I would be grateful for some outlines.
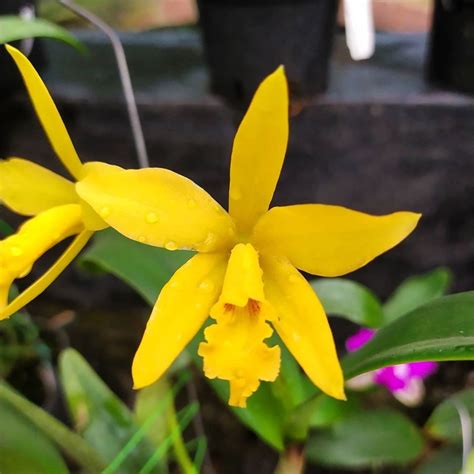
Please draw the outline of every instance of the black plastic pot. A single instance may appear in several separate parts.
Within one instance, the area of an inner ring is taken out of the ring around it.
[[[327,88],[329,61],[334,35],[338,0],[198,0],[200,19],[204,39],[205,51],[210,69],[212,90],[238,105],[247,106],[260,80],[281,64],[285,66],[292,96],[298,98],[308,97],[322,92]]]
[[[431,82],[447,88],[465,92],[474,93],[474,0],[436,0],[430,43],[428,63],[428,77]]]

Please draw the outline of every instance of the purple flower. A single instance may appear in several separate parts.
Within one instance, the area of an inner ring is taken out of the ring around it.
[[[383,385],[398,399],[403,403],[407,405],[416,405],[421,401],[424,395],[424,387],[423,380],[435,372],[438,367],[437,362],[417,362],[401,364],[387,367],[370,372],[354,378],[347,382],[351,388],[357,389],[361,389],[373,384]],[[374,330],[366,328],[362,328],[357,332],[346,340],[346,347],[349,352],[358,350],[373,338],[375,334]]]

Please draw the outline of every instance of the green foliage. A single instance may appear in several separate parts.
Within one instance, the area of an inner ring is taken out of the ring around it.
[[[3,381],[0,385],[0,401],[8,403],[11,407],[15,409],[40,431],[64,451],[70,458],[74,460],[88,472],[95,473],[101,472],[105,466],[102,460],[90,445],[79,436],[48,413],[28,400],[6,384]]]
[[[358,283],[353,281],[341,278],[335,278],[333,279],[323,279],[313,280],[311,284],[322,303],[326,313],[334,315],[342,316],[362,326],[375,327],[379,327],[383,321],[383,313],[382,306],[379,300],[369,289]]]
[[[75,425],[76,431],[82,435],[95,449],[106,463],[112,462],[132,436],[136,433],[138,427],[131,412],[123,403],[105,384],[97,375],[81,355],[72,349],[66,349],[61,355],[59,363],[61,380],[69,410]],[[138,472],[144,461],[153,455],[153,445],[143,440],[124,460],[121,466],[114,472],[121,473]]]
[[[21,413],[16,410],[9,404],[4,401],[0,400],[0,424],[1,428],[0,443],[0,472],[3,474],[38,474],[42,473],[55,474],[67,474],[68,470],[65,463],[59,452],[46,436],[25,418]]]
[[[415,472],[415,474],[459,474],[462,467],[462,445],[450,445],[445,447],[444,447],[437,451],[431,453],[424,462]]]
[[[393,410],[378,409],[370,411],[356,413],[332,425],[330,429],[312,436],[308,442],[307,451],[308,460],[326,465],[353,468],[374,467],[382,465],[390,465],[405,464],[417,458],[422,452],[424,445],[423,439],[417,427],[405,416]]]
[[[28,38],[39,37],[46,37],[62,41],[81,51],[85,50],[84,45],[66,30],[46,20],[36,18],[34,19],[24,19],[18,16],[10,15],[0,16],[0,44],[7,43]]]
[[[82,255],[79,260],[80,264],[86,269],[91,271],[108,272],[118,277],[139,293],[150,305],[154,304],[161,289],[176,270],[192,256],[192,252],[182,251],[171,252],[160,248],[144,245],[126,238],[110,228],[96,234],[92,245]]]
[[[474,292],[465,292],[436,299],[431,302],[412,311],[379,330],[374,338],[359,350],[347,356],[343,361],[343,365],[346,378],[350,378],[365,372],[387,366],[409,362],[424,361],[474,360]]]
[[[441,296],[447,292],[452,280],[452,274],[447,268],[438,268],[433,271],[423,275],[414,276],[404,281],[395,291],[387,301],[384,306],[384,323],[386,324],[395,320],[401,316]]]
[[[474,419],[474,389],[467,389],[458,393],[446,400],[437,407],[431,415],[425,426],[426,431],[432,436],[439,439],[448,440],[451,442],[461,441],[462,437],[460,418],[458,408],[464,408],[472,419]]]

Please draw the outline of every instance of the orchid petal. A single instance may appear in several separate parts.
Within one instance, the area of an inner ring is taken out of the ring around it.
[[[389,215],[375,216],[337,206],[314,204],[274,207],[260,219],[256,226],[251,240],[258,249],[264,249],[265,253],[285,256],[298,268],[311,274],[329,277],[340,276],[362,267],[379,255],[397,245],[412,232],[421,216],[411,212],[397,212]]]
[[[190,180],[169,170],[157,168],[151,168],[136,170],[126,170],[102,163],[87,163],[84,167],[84,177],[76,186],[77,193],[111,226],[129,238],[151,245],[165,248],[169,250],[184,249],[196,250],[200,252],[213,252],[229,249],[235,240],[234,225],[228,213],[202,189]]]
[[[267,211],[271,201],[279,178],[285,155],[288,141],[289,118],[288,87],[283,67],[279,67],[276,71],[268,76],[260,85],[242,122],[235,137],[231,160],[229,202],[229,212],[236,222],[239,232],[243,234],[249,234],[253,226],[260,216]]]
[[[78,199],[73,183],[59,175],[45,168],[30,161],[19,158],[11,158],[0,162],[0,201],[15,212],[23,215],[30,216],[36,215],[50,208],[67,204],[77,203]]]
[[[198,331],[208,316],[211,307],[216,301],[221,290],[225,271],[227,257],[223,254],[200,254],[193,257],[175,273],[168,283],[162,289],[149,320],[141,342],[134,359],[132,370],[134,385],[136,389],[149,385],[161,377],[179,354]]]
[[[264,257],[260,259],[264,274],[265,292],[267,299],[277,312],[278,319],[271,322],[285,344],[314,384],[327,394],[338,399],[345,399],[343,374],[339,363],[331,330],[324,310],[320,302],[310,285],[304,278],[289,262],[284,259]]]
[[[80,179],[82,164],[73,145],[63,121],[46,86],[30,61],[17,49],[11,46],[5,45],[7,50],[14,60],[22,76],[39,119],[52,146],[57,155],[71,174],[77,179]]]

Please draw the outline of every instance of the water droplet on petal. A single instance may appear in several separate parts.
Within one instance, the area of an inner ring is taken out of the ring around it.
[[[296,283],[298,280],[298,276],[295,274],[291,274],[288,279],[289,282],[292,283]]]
[[[140,234],[137,238],[137,240],[141,243],[146,243],[147,240],[145,236],[141,235]]]
[[[240,379],[242,379],[244,377],[245,373],[243,369],[238,369],[236,372],[236,376]]]
[[[204,246],[208,247],[214,244],[216,240],[216,237],[214,233],[210,232],[209,232],[206,237],[205,241],[203,243]]]
[[[199,285],[199,289],[206,292],[211,292],[214,288],[214,284],[213,282],[208,280],[203,280]]]
[[[292,337],[295,342],[299,342],[301,339],[301,337],[299,333],[295,332],[292,335]]]
[[[170,251],[172,251],[177,250],[178,246],[177,245],[174,241],[169,241],[165,244],[165,248]]]
[[[177,333],[176,336],[176,341],[178,342],[182,340],[183,338],[183,334],[181,333]]]
[[[108,218],[106,217],[110,216],[111,212],[110,208],[106,206],[102,207],[99,213],[102,218]]]
[[[154,224],[154,223],[158,222],[158,218],[157,214],[153,212],[149,212],[146,216],[145,218],[146,222],[150,224]]]
[[[233,200],[239,200],[242,198],[242,194],[240,189],[239,188],[234,186],[230,190],[230,198]]]
[[[23,249],[17,246],[14,246],[10,248],[10,254],[15,257],[19,257],[20,256],[23,254]]]
[[[187,204],[189,209],[193,209],[196,208],[197,204],[195,200],[193,199],[189,199]]]
[[[195,305],[195,307],[197,310],[201,310],[203,308],[203,304],[199,302],[198,301]]]

